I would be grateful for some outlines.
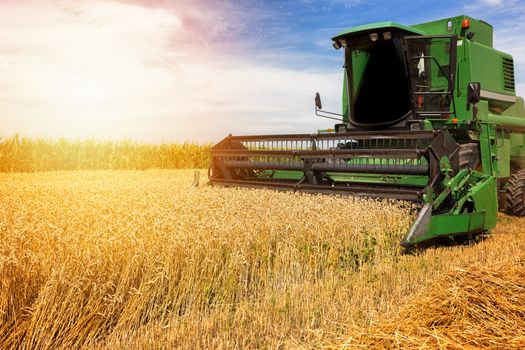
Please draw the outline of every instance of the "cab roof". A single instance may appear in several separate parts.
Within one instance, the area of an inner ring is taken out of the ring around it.
[[[331,39],[334,41],[343,37],[350,35],[361,33],[372,32],[379,29],[384,30],[398,30],[417,35],[424,35],[425,33],[424,31],[411,27],[407,26],[394,22],[379,22],[375,23],[357,26],[347,29],[341,32]]]

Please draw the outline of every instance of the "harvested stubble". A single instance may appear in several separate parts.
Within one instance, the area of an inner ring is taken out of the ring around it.
[[[515,261],[488,267],[475,265],[464,268],[458,268],[431,284],[428,289],[412,298],[397,316],[387,321],[381,321],[362,332],[356,331],[354,335],[347,340],[342,348],[393,349],[475,349],[486,348],[509,349],[525,349],[525,253]]]
[[[390,317],[378,318],[368,327],[351,327],[346,340],[332,348],[358,349],[521,349],[525,347],[525,219],[512,219],[504,215],[500,215],[500,222],[492,237],[474,246],[456,251],[447,249],[429,250],[419,257],[422,263],[428,263],[429,254],[433,256],[435,261],[445,262],[446,266],[442,266],[439,270],[445,273],[435,279],[428,279],[424,288],[405,299],[399,306],[399,312],[390,313]]]
[[[412,219],[413,208],[403,203],[243,189],[191,188],[192,171],[146,171],[142,172],[62,172],[31,174],[0,174],[0,348],[76,348],[80,347],[137,348],[206,348],[231,347],[252,348],[306,345],[317,346],[323,337],[339,332],[349,323],[367,324],[376,315],[388,311],[399,297],[421,284],[417,276],[406,285],[408,271],[399,275],[384,273],[388,266],[395,266],[399,258],[397,242],[406,231]]]

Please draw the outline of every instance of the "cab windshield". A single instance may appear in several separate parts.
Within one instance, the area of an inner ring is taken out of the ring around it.
[[[371,130],[389,127],[399,123],[411,115],[418,117],[444,117],[454,113],[452,92],[454,84],[456,39],[452,36],[405,36],[404,32],[379,32],[346,38],[345,63],[350,123],[358,128]]]
[[[350,124],[363,129],[378,129],[394,125],[408,116],[411,110],[411,103],[410,84],[404,58],[401,33],[383,32],[367,34],[356,37],[347,38],[347,46],[345,50],[346,57],[345,61],[348,98],[350,108],[349,115]]]

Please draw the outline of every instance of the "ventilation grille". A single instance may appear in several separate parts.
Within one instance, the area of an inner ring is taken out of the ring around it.
[[[513,60],[509,58],[503,57],[503,69],[504,85],[504,89],[506,90],[513,91],[515,90],[514,71],[514,67]]]

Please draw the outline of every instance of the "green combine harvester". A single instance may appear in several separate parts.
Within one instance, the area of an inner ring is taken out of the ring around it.
[[[213,147],[209,178],[213,185],[234,186],[399,199],[421,203],[421,210],[401,245],[408,247],[440,237],[458,238],[488,231],[496,225],[498,208],[516,216],[525,216],[525,101],[515,93],[514,65],[512,55],[493,49],[493,27],[487,23],[467,16],[458,16],[432,22],[409,26],[388,22],[359,26],[342,32],[333,38],[333,46],[344,51],[344,82],[341,114],[323,111],[319,94],[315,97],[316,115],[339,120],[334,128],[311,134],[229,136]]]

